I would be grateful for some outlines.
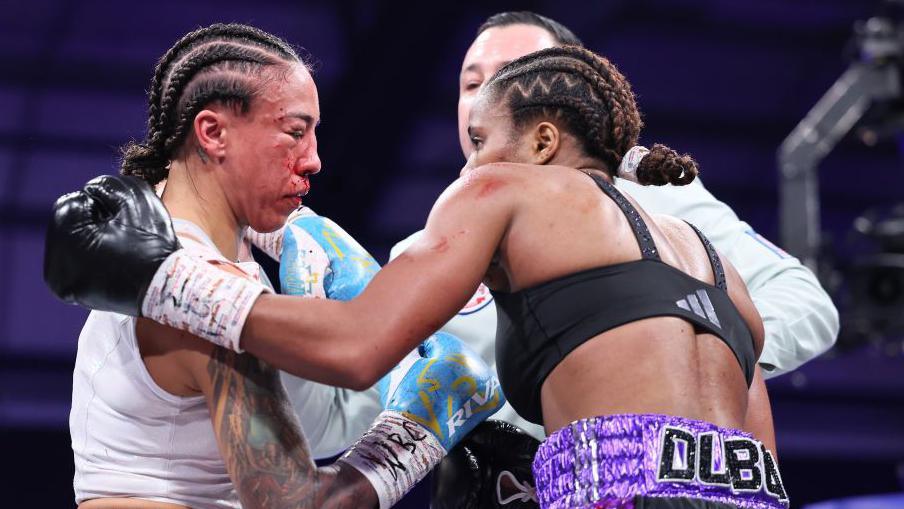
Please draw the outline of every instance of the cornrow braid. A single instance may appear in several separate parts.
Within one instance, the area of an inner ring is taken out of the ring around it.
[[[216,101],[233,104],[243,113],[247,112],[252,99],[263,84],[264,69],[301,62],[296,52],[283,40],[253,27],[236,24],[215,24],[194,31],[182,37],[158,61],[148,94],[148,121],[146,139],[141,142],[131,142],[122,149],[122,174],[139,176],[153,185],[167,177],[169,162],[184,140],[191,127],[195,115],[206,105]]]
[[[585,151],[603,162],[607,173],[614,178],[616,169],[629,149],[637,144],[643,123],[630,84],[610,61],[584,48],[575,45],[544,49],[517,59],[500,69],[487,83],[487,93],[492,94],[508,107],[517,129],[540,118],[553,118],[561,120],[568,131],[580,140]],[[656,144],[638,166],[637,177],[641,184],[662,185],[668,183],[683,185],[692,181],[697,174],[697,166],[691,156],[678,154],[664,145]]]
[[[205,104],[214,98],[222,99],[232,97],[240,102],[245,111],[252,92],[248,86],[252,84],[242,79],[243,75],[259,78],[259,72],[263,66],[276,64],[276,61],[258,49],[225,42],[204,45],[175,66],[166,82],[165,93],[161,99],[159,123],[160,127],[159,134],[165,151],[169,152],[184,132],[187,126],[183,124],[189,112],[184,111],[185,105],[190,104],[196,108]],[[200,82],[202,73],[206,76],[202,83],[193,82],[190,88],[186,86],[197,74]],[[179,113],[177,123],[168,122]],[[222,71],[229,71],[224,79]],[[210,96],[206,102],[204,96]]]
[[[214,24],[189,33],[181,39],[161,57],[156,66],[148,99],[151,116],[148,121],[156,121],[159,111],[161,84],[167,71],[177,57],[183,56],[186,49],[201,43],[221,37],[226,33],[230,33],[230,39],[249,44],[257,44],[268,47],[279,54],[285,60],[298,60],[298,56],[292,48],[283,41],[254,27],[243,25]]]

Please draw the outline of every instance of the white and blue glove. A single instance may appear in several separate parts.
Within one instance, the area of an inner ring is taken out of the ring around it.
[[[447,452],[478,424],[486,419],[502,406],[504,400],[497,377],[476,352],[454,335],[438,331],[412,352],[395,368],[378,382],[381,400],[386,411],[396,411],[413,420],[435,435]]]
[[[284,229],[279,256],[280,266],[280,281],[282,293],[289,295],[309,296],[339,300],[349,300],[359,295],[380,268],[375,259],[353,238],[339,226],[329,219],[318,215],[304,207],[291,216]]]
[[[374,426],[341,458],[363,473],[376,488],[381,508],[390,507],[442,460],[448,451],[475,427],[497,411],[505,402],[497,378],[489,366],[457,337],[447,333],[439,332],[430,337],[377,384],[385,409],[375,421]]]
[[[476,426],[498,410],[504,403],[498,380],[489,366],[459,339],[447,333],[437,333],[412,352],[377,384],[384,410],[376,419],[372,428],[341,458],[364,474],[377,491],[381,507],[391,507],[438,463],[450,449]],[[332,221],[304,207],[290,217],[278,241],[254,242],[280,261],[280,283],[284,294],[348,300],[360,294],[379,269],[379,264],[347,233]]]

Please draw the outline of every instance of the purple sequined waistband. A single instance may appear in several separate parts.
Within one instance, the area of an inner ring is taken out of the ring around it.
[[[666,497],[685,497],[716,501],[750,509],[772,509],[788,507],[787,497],[772,454],[747,432],[719,427],[706,422],[665,415],[616,415],[579,420],[555,432],[540,447],[532,464],[541,508],[551,509],[631,506],[635,496]]]

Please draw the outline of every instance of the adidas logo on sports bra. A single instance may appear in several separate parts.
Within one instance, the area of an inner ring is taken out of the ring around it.
[[[705,289],[700,289],[695,292],[690,294],[685,297],[676,301],[676,305],[684,310],[693,312],[700,317],[707,320],[717,327],[721,328],[720,322],[717,316],[712,303]]]

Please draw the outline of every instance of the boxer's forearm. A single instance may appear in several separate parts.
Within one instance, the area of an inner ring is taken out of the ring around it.
[[[265,295],[257,299],[247,318],[241,334],[241,348],[279,369],[302,378],[333,386],[362,390],[373,384],[361,363],[373,349],[365,344],[372,336],[364,334],[368,326],[361,320],[355,320],[350,310],[351,304],[346,302],[275,295]],[[353,346],[347,343],[349,337],[362,339],[361,343]]]
[[[277,371],[266,364],[247,354],[240,355],[221,348],[214,348],[207,366],[207,378],[201,382],[208,400],[215,433],[228,471],[244,508],[316,507],[343,508],[376,506],[376,493],[370,483],[357,471],[344,465],[319,468],[313,463],[306,441],[290,408]]]
[[[463,230],[459,233],[425,235],[424,239],[379,271],[359,297],[347,302],[273,295],[260,296],[249,313],[241,334],[241,347],[283,370],[304,378],[331,385],[363,390],[371,386],[416,346],[441,327],[465,305],[478,287],[503,229],[504,221],[485,221],[482,226]]]
[[[362,391],[370,387],[401,360],[404,356],[441,326],[441,321],[431,322],[415,319],[407,321],[392,309],[382,307],[378,302],[386,302],[387,298],[378,296],[371,298],[363,297],[350,302],[271,295],[265,295],[258,298],[248,317],[242,332],[241,341],[242,348],[285,372],[320,383]]]

